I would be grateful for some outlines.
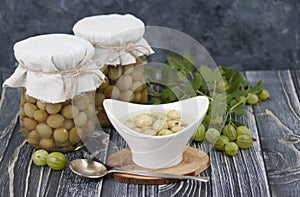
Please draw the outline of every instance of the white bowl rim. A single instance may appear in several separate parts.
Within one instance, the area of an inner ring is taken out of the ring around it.
[[[161,139],[172,138],[182,134],[199,120],[200,118],[197,119],[197,118],[185,128],[182,130],[178,132],[167,135],[159,136],[154,136],[143,134],[133,130],[126,126],[123,122],[119,121],[116,117],[112,115],[110,111],[107,111],[105,110],[107,114],[110,113],[111,117],[115,119],[115,121],[121,123],[122,125],[123,126],[127,128],[129,130],[124,130],[122,131],[128,134],[128,135],[141,138],[154,139]],[[105,107],[107,102],[111,101],[114,102],[118,102],[125,103],[129,105],[144,106],[150,106],[152,105],[145,104],[141,104],[131,103],[114,99],[106,99],[103,101],[104,109]],[[186,100],[198,97],[202,98],[207,101],[206,102],[205,104],[207,104],[204,109],[205,112],[204,117],[209,107],[209,99],[205,96],[198,96],[190,98],[184,100]],[[160,105],[167,105],[175,103],[185,101],[183,100],[179,101],[163,104],[157,104]],[[128,132],[129,131],[131,132]]]

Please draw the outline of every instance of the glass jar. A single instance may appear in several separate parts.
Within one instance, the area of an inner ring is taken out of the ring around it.
[[[105,82],[97,89],[95,99],[97,114],[100,125],[106,127],[111,125],[106,115],[103,105],[103,99],[110,98],[135,103],[147,103],[147,93],[146,82],[144,79],[144,66],[147,62],[145,56],[148,56],[154,53],[151,47],[143,37],[145,30],[145,25],[141,20],[130,14],[121,15],[117,14],[112,14],[108,15],[103,15],[87,17],[79,21],[74,25],[73,30],[74,34],[87,40],[92,43],[95,49],[95,53],[93,60],[97,61],[99,66],[106,77]]]
[[[20,113],[20,123],[21,131],[30,144],[35,148],[40,148],[49,151],[60,151],[62,152],[75,150],[87,142],[89,137],[93,132],[95,127],[98,122],[95,110],[95,94],[96,90],[102,83],[105,77],[96,64],[91,60],[94,54],[94,48],[90,43],[83,39],[75,36],[63,34],[50,34],[32,37],[21,41],[14,45],[15,56],[18,62],[18,66],[13,74],[4,83],[5,86],[17,88],[22,88],[21,94]]]
[[[22,87],[20,115],[20,119],[21,131],[30,144],[36,148],[40,148],[49,151],[60,151],[64,152],[73,150],[83,145],[83,141],[91,135],[96,125],[95,115],[94,100],[95,92],[86,92],[76,96],[71,101],[71,99],[64,102],[56,103],[47,103],[33,97],[26,95],[26,89]]]

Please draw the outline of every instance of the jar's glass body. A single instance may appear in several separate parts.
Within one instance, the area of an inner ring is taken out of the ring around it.
[[[111,126],[104,109],[103,104],[103,99],[110,98],[129,102],[134,103],[139,103],[146,104],[148,96],[147,93],[147,88],[146,83],[144,79],[144,65],[148,62],[144,61],[142,63],[138,63],[126,65],[108,65],[104,67],[103,72],[106,76],[105,82],[96,90],[95,103],[97,114],[98,119],[101,126],[106,127]]]
[[[26,89],[22,87],[20,118],[21,131],[30,144],[35,148],[40,148],[49,151],[58,151],[62,152],[71,151],[83,145],[83,141],[91,135],[96,125],[95,104],[94,100],[95,92],[86,92],[74,97],[72,100],[68,100],[60,103],[47,103],[33,97],[26,95]]]

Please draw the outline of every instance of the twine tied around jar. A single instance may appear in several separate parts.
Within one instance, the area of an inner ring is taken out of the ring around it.
[[[78,68],[68,70],[56,71],[42,71],[33,69],[28,67],[23,64],[19,63],[18,66],[23,69],[30,72],[45,74],[49,74],[49,75],[53,74],[70,75],[65,86],[65,95],[67,100],[70,99],[71,99],[75,96],[78,83],[78,76],[82,74],[83,73],[88,73],[86,72],[94,73],[91,71],[96,71],[100,69],[102,67],[92,68],[89,67],[97,61],[90,61],[85,64],[82,64],[77,67]],[[98,77],[102,80],[103,80],[99,75]]]
[[[122,45],[106,45],[98,44],[94,45],[95,48],[108,49],[113,49],[117,51],[115,52],[111,52],[108,56],[108,58],[114,58],[112,59],[107,59],[111,62],[115,62],[114,61],[119,58],[121,63],[120,55],[116,56],[118,57],[114,57],[112,56],[116,53],[120,53],[119,54],[123,53],[122,56],[124,53],[128,53],[132,56],[137,59],[138,63],[143,63],[143,62],[139,56],[135,54],[134,53],[134,52],[138,52],[139,53],[144,54],[142,50],[140,48],[147,50],[147,53],[150,54],[151,52],[149,48],[143,45],[136,45],[136,44],[138,41],[134,42],[127,42],[126,44]]]

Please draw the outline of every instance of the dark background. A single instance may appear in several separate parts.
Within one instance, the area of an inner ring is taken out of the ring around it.
[[[66,33],[72,33],[72,26],[80,19],[86,16],[114,13],[131,13],[142,19],[146,25],[170,27],[191,35],[207,49],[217,64],[229,66],[241,70],[266,69],[277,69],[298,68],[300,55],[299,46],[299,34],[300,0],[208,0],[204,1],[194,0],[142,0],[138,1],[130,0],[105,0],[101,1],[81,0],[54,0],[50,1],[32,0],[0,0],[0,72],[9,74],[14,70],[13,65],[15,61],[12,48],[14,43],[28,37],[41,34],[61,32]]]

